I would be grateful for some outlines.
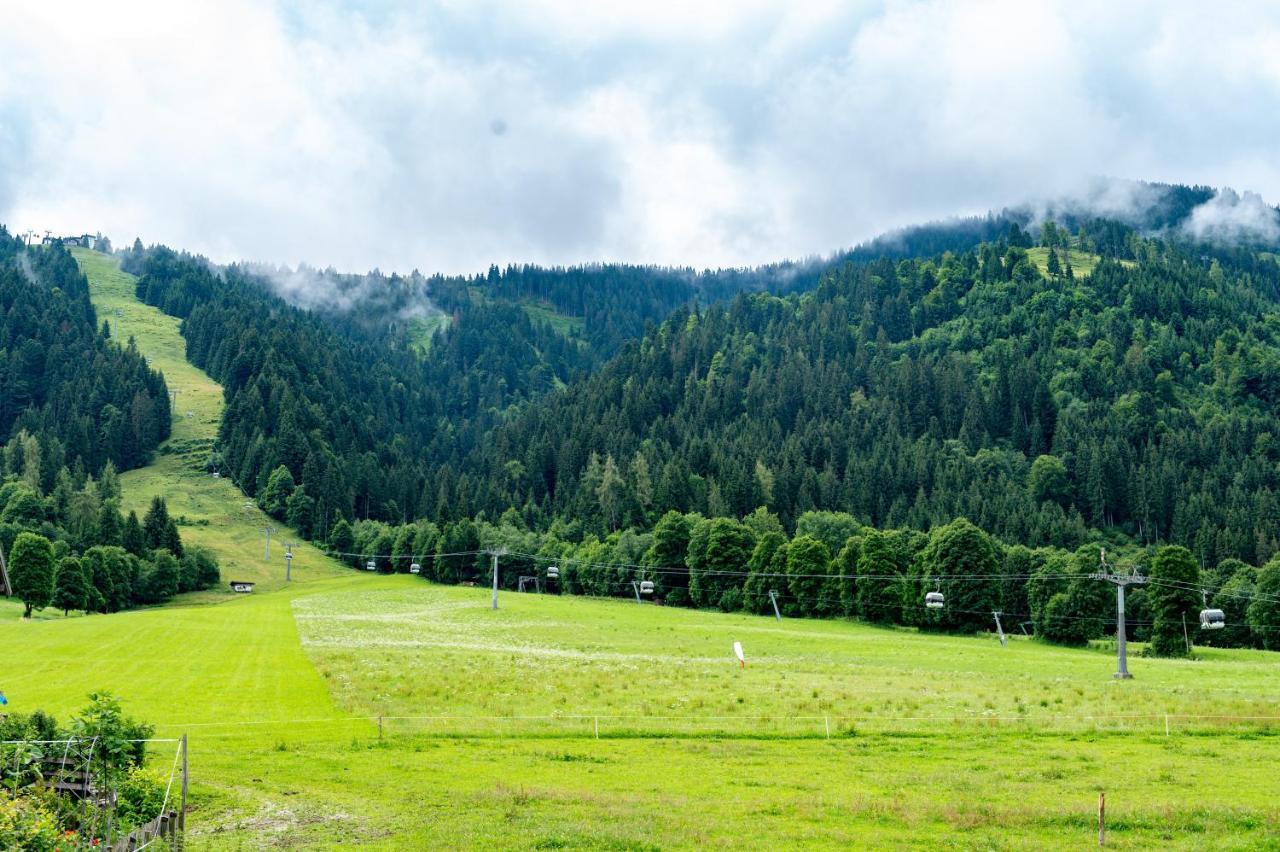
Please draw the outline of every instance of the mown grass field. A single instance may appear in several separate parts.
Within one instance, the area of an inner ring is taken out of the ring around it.
[[[281,526],[259,511],[227,477],[216,478],[205,468],[216,437],[224,403],[222,387],[186,360],[185,343],[179,333],[180,321],[138,301],[135,294],[136,277],[120,271],[118,258],[84,249],[71,250],[89,280],[92,300],[100,321],[110,321],[115,339],[124,345],[131,336],[141,352],[164,375],[169,389],[177,393],[171,438],[160,447],[151,466],[122,474],[122,509],[137,511],[141,518],[154,494],[164,496],[171,515],[177,517],[184,542],[209,547],[218,554],[224,580],[247,580],[261,584],[261,590],[280,587],[284,582],[283,549],[278,542],[293,538],[283,527],[273,534],[271,562],[263,561],[264,525]],[[309,545],[295,543],[292,573],[295,582],[336,575],[342,568]],[[221,598],[231,594],[225,585],[201,598]]]
[[[944,637],[850,623],[704,613],[619,601],[503,593],[499,611],[489,610],[489,591],[348,571],[301,547],[291,586],[260,561],[260,513],[243,511],[238,490],[201,470],[220,413],[221,390],[184,361],[176,322],[132,300],[132,282],[102,256],[80,251],[100,313],[135,337],[180,393],[173,439],[152,467],[125,475],[126,501],[140,508],[158,491],[189,521],[182,535],[217,551],[225,570],[264,581],[252,596],[209,594],[161,608],[101,616],[20,620],[18,604],[0,602],[0,679],[14,712],[44,708],[66,717],[96,688],[121,694],[129,712],[157,723],[157,736],[190,735],[193,784],[188,849],[316,848],[361,844],[376,848],[858,848],[1063,849],[1096,844],[1095,809],[1099,790],[1108,792],[1108,846],[1125,849],[1280,849],[1280,724],[1280,655],[1205,649],[1191,662],[1132,658],[1135,681],[1115,683],[1109,648],[1062,649],[1015,637],[1006,649],[990,636]],[[741,640],[749,666],[740,670],[730,648]]]
[[[1112,658],[1102,650],[1056,649],[1017,639],[1005,650],[988,637],[938,637],[854,624],[691,612],[622,602],[505,593],[495,613],[483,588],[440,587],[410,578],[351,575],[208,607],[177,607],[61,621],[0,620],[0,641],[30,653],[0,660],[0,680],[17,709],[73,710],[92,687],[122,693],[131,711],[157,721],[160,735],[191,734],[194,783],[191,848],[247,848],[365,843],[382,848],[631,848],[756,847],[1070,848],[1092,842],[1097,792],[1108,791],[1109,845],[1121,848],[1275,848],[1280,821],[1274,766],[1280,730],[1266,722],[1175,719],[1167,736],[1161,718],[1077,718],[1094,713],[1236,712],[1277,706],[1276,663],[1268,654],[1215,650],[1192,662],[1134,659],[1132,683],[1112,682]],[[734,638],[744,643],[750,665],[739,670],[730,650]],[[987,701],[1009,719],[984,718]],[[819,717],[831,716],[830,739]]]

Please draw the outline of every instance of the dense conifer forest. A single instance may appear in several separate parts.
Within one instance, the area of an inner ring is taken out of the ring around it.
[[[111,341],[109,317],[98,327],[86,280],[71,255],[60,245],[28,248],[0,227],[0,477],[0,546],[14,594],[26,604],[27,612],[51,606],[68,611],[111,612],[142,604],[162,603],[180,592],[208,588],[219,580],[216,558],[201,550],[184,551],[175,520],[168,515],[164,500],[157,497],[144,517],[120,514],[118,471],[145,465],[170,431],[170,398],[162,375],[150,368],[131,342]]]

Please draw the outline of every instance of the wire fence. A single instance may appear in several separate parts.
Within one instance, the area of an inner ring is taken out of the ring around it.
[[[1280,714],[1210,714],[1174,712],[1098,713],[1080,714],[1036,712],[1027,706],[1020,712],[923,712],[902,714],[863,713],[789,714],[720,714],[572,713],[487,715],[448,714],[361,716],[283,720],[187,723],[199,741],[215,743],[217,749],[240,746],[285,750],[302,744],[393,742],[406,739],[829,739],[865,736],[950,736],[964,731],[1052,736],[1110,732],[1141,733],[1164,736],[1217,734],[1280,735]]]
[[[63,838],[66,848],[103,848],[128,852],[135,850],[167,848],[182,849],[188,784],[187,740],[185,736],[177,738],[155,738],[114,741],[107,747],[96,737],[83,738],[8,740],[0,741],[0,796],[16,799],[27,796],[52,797],[60,801],[58,819],[68,832]],[[137,751],[132,759],[139,767],[152,760],[163,770],[167,768],[163,797],[158,805],[133,800],[118,750]]]

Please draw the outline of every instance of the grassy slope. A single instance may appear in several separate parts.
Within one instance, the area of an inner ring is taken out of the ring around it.
[[[170,513],[179,519],[183,541],[208,547],[218,554],[224,579],[241,579],[261,583],[260,591],[282,586],[284,567],[279,539],[297,539],[282,528],[273,537],[271,563],[263,562],[263,525],[278,525],[254,507],[245,510],[246,497],[226,478],[215,479],[204,468],[215,439],[224,404],[222,387],[186,360],[185,343],[179,333],[179,321],[135,299],[135,277],[120,271],[117,257],[75,248],[74,255],[89,279],[92,300],[100,318],[110,321],[116,339],[122,342],[133,336],[140,351],[165,376],[169,389],[178,391],[172,436],[159,450],[151,466],[122,474],[123,508],[143,514],[154,494],[165,496]],[[310,545],[295,544],[292,577],[300,582],[338,574],[342,569]],[[224,587],[200,597],[224,597],[232,593]]]
[[[1072,247],[1069,251],[1069,258],[1074,276],[1078,278],[1089,277],[1101,258],[1099,255],[1086,252]],[[1048,274],[1048,249],[1043,247],[1035,247],[1027,250],[1029,259],[1036,264],[1042,274]],[[1133,261],[1121,259],[1120,264],[1127,267],[1137,266]]]
[[[408,329],[409,345],[420,354],[425,355],[430,349],[433,337],[436,332],[447,328],[451,321],[447,314],[441,312],[433,314],[426,318],[416,318],[408,322]]]
[[[1100,259],[1098,255],[1087,253],[1074,248],[1069,250],[1069,259],[1073,270],[1073,274],[1077,277],[1086,277],[1090,275]],[[1028,248],[1028,256],[1037,266],[1043,274],[1047,274],[1048,256],[1048,249],[1043,247]]]
[[[547,305],[536,302],[524,302],[520,305],[534,323],[546,323],[557,333],[564,337],[568,337],[581,332],[584,325],[584,319],[559,313]]]

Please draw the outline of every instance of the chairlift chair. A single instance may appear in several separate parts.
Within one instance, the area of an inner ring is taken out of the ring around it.
[[[640,582],[639,590],[641,594],[648,595],[653,594],[654,590],[654,583],[648,580],[644,580]]]
[[[421,566],[418,562],[413,562],[410,567],[410,573],[416,575],[421,573]]]
[[[925,607],[932,609],[940,609],[944,608],[945,602],[944,595],[938,591],[928,592],[925,596]]]

